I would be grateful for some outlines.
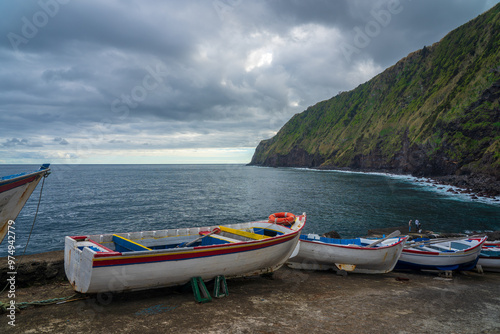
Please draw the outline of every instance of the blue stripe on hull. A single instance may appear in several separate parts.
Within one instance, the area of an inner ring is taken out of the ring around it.
[[[461,264],[447,266],[425,265],[408,262],[399,260],[396,265],[394,269],[413,269],[420,270],[424,269],[431,270],[451,270],[466,271],[474,269],[477,263],[478,259],[477,257],[474,261],[469,262]]]

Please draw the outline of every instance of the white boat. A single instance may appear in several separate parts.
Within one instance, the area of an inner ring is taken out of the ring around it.
[[[462,271],[471,270],[476,266],[482,246],[486,239],[486,237],[475,239],[466,238],[444,239],[418,239],[406,244],[396,265],[396,269],[424,269],[448,271],[455,270]]]
[[[483,247],[483,249],[481,250],[477,264],[481,266],[484,271],[500,272],[500,247]]]
[[[186,228],[141,232],[78,236],[66,236],[65,241],[65,255],[64,262],[66,275],[75,290],[84,293],[96,293],[110,291],[140,290],[186,284],[192,277],[200,277],[206,281],[223,274],[226,278],[255,275],[272,272],[280,268],[291,255],[298,244],[299,235],[306,221],[306,214],[297,215],[292,225],[287,226],[261,221],[218,226]]]
[[[477,265],[480,265],[484,271],[500,272],[500,244],[497,242],[493,243],[485,242],[482,247],[479,257]]]
[[[343,270],[358,273],[376,274],[381,273],[386,273],[392,271],[399,258],[407,238],[406,236],[402,237],[375,239],[358,238],[352,239],[338,239],[322,237],[316,234],[309,234],[300,236],[300,246],[298,255],[286,262],[288,266],[295,269],[316,270]]]
[[[15,221],[15,220],[41,179],[49,174],[50,174],[49,164],[43,164],[38,171],[22,173],[0,177],[0,244],[8,231],[9,221]]]

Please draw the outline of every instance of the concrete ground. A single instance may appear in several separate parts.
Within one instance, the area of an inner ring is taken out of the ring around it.
[[[117,294],[79,295],[85,299],[44,306],[31,306],[15,313],[15,328],[8,324],[9,319],[5,313],[0,315],[0,333],[251,333],[436,333],[500,333],[500,273],[489,273],[481,274],[474,272],[454,273],[453,279],[445,279],[434,273],[408,272],[393,272],[381,275],[350,274],[344,277],[332,272],[299,271],[283,267],[271,277],[261,276],[228,280],[229,296],[201,304],[196,303],[190,289],[172,288]],[[55,280],[44,284],[16,290],[16,302],[37,301],[74,295],[71,287],[67,281]],[[7,291],[0,295],[0,301],[9,302]]]

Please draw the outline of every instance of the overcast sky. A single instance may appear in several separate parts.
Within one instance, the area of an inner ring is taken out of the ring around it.
[[[272,137],[295,113],[365,82],[411,52],[438,41],[450,31],[489,9],[499,1],[477,0],[403,0],[397,1],[375,0],[269,0],[145,1],[51,0],[29,1],[5,0],[0,3],[0,163],[248,163],[260,140]]]

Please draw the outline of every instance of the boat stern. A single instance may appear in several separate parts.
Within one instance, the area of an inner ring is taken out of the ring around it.
[[[64,266],[66,275],[70,283],[75,291],[83,293],[87,293],[88,292],[91,280],[93,267],[93,260],[95,255],[98,250],[98,244],[88,240],[87,236],[67,236],[65,239]]]

